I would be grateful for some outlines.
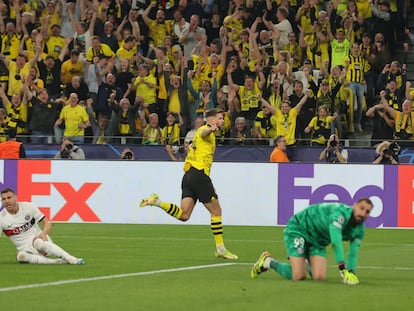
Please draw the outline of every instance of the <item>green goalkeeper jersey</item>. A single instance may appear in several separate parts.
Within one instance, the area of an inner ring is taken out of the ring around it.
[[[322,248],[332,244],[337,264],[345,263],[345,256],[342,241],[350,241],[350,246],[348,252],[347,268],[355,271],[359,247],[364,236],[364,223],[357,224],[351,221],[353,211],[351,206],[339,203],[322,203],[312,205],[300,212],[294,215],[290,220],[286,228],[286,233],[300,234],[305,240],[309,244],[316,248]]]

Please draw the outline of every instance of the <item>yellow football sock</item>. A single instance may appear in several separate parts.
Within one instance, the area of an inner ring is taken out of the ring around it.
[[[224,247],[223,232],[222,220],[222,216],[212,216],[211,219],[211,228],[214,238],[216,246],[216,248],[222,248]]]
[[[176,205],[171,203],[161,201],[159,207],[166,211],[168,214],[176,218],[176,219],[180,219],[182,215],[182,209]]]

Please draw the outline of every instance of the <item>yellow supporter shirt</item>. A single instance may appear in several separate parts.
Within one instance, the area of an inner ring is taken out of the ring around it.
[[[223,21],[224,25],[231,30],[234,30],[233,35],[233,42],[237,44],[240,42],[240,32],[244,29],[243,22],[241,19],[237,19],[233,18],[232,20],[229,20],[233,17],[229,16],[226,16]],[[229,34],[231,33],[229,30]]]
[[[71,82],[71,81],[74,76],[78,76],[82,77],[83,73],[83,65],[81,61],[77,61],[74,65],[70,59],[62,63],[61,68],[61,81],[63,84],[67,84]]]
[[[264,111],[259,111],[255,119],[255,126],[258,127],[261,134],[264,138],[274,138],[277,136],[277,132],[276,128],[277,118],[273,115],[270,117],[268,121],[264,121],[266,118],[263,112]],[[262,122],[263,119],[264,125]]]
[[[46,45],[48,53],[48,54],[54,57],[54,59],[58,59],[61,52],[65,44],[65,40],[63,37],[59,36],[52,36],[47,40]]]
[[[178,89],[173,89],[171,93],[169,98],[168,111],[170,112],[181,113],[181,107],[179,97]]]
[[[210,133],[204,140],[201,136],[201,132],[209,126],[203,124],[197,131],[189,148],[188,154],[185,160],[184,171],[186,172],[192,167],[198,170],[204,170],[204,173],[209,176],[214,155],[216,143],[216,137],[214,132]]]
[[[69,105],[64,106],[60,114],[60,119],[64,119],[65,125],[64,136],[70,137],[77,136],[84,136],[84,128],[79,128],[79,124],[82,123],[87,122],[89,119],[88,113],[87,113],[85,108],[79,105],[73,107]]]
[[[152,84],[157,85],[157,81],[155,77],[151,74],[143,78],[139,77],[139,75],[135,80],[134,85],[136,88],[136,94],[137,96],[141,96],[146,104],[152,104],[156,103],[156,96],[157,87],[151,88],[146,84],[144,83],[147,82]],[[145,82],[141,82],[142,78]]]
[[[125,58],[130,59],[137,53],[137,45],[136,45],[130,50],[128,50],[123,47],[120,47],[116,52],[116,56],[118,57],[119,61],[121,61]]]
[[[251,107],[252,108],[258,108],[259,106],[259,95],[261,95],[261,92],[257,84],[255,82],[254,87],[252,90],[247,90],[244,86],[240,86],[238,92],[239,98],[240,96],[241,111],[249,111]]]
[[[7,114],[9,118],[8,126],[17,128],[17,134],[23,134],[27,133],[27,126],[22,128],[18,126],[17,122],[14,120],[20,120],[24,122],[27,122],[28,112],[27,105],[22,103],[17,107],[16,107],[9,101],[6,106],[6,107]]]
[[[287,115],[283,114],[281,110],[277,109],[275,113],[275,116],[277,120],[277,126],[276,130],[278,135],[282,135],[286,138],[287,144],[287,145],[291,145],[295,143],[295,129],[296,131],[297,110],[293,108],[292,108]]]
[[[206,69],[208,79],[205,79],[211,82],[210,83],[212,86],[214,82],[214,79],[212,73],[215,72],[216,74],[217,85],[217,89],[219,89],[221,87],[219,82],[220,82],[224,73],[225,69],[223,65],[221,64],[217,64],[219,65],[215,68],[212,68],[209,64]]]
[[[44,18],[44,17],[48,19],[48,29],[49,33],[51,33],[51,29],[53,25],[60,25],[62,24],[62,20],[60,14],[61,13],[55,12],[53,14],[49,14],[47,10],[48,9],[44,9],[41,14],[41,15],[40,19]]]
[[[1,36],[1,53],[7,58],[11,60],[15,60],[16,59],[18,55],[19,45],[21,41],[22,37],[22,34],[19,34],[15,33],[10,38],[7,34],[3,33]]]
[[[119,127],[119,134],[123,135],[127,135],[131,134],[131,131],[129,123],[124,123],[120,122]],[[123,119],[127,119],[127,112],[122,112],[122,117]]]
[[[170,145],[179,144],[180,142],[180,128],[178,124],[174,123],[173,125],[168,125],[163,128],[162,131],[161,137],[164,139],[165,139],[165,143]]]
[[[7,95],[10,96],[14,94],[20,94],[20,92],[23,88],[22,77],[26,77],[29,73],[30,68],[30,64],[28,63],[25,64],[22,69],[18,69],[16,64],[14,61],[10,61],[9,66],[9,77],[8,90]],[[20,79],[16,79],[15,80],[16,76],[20,76]]]
[[[164,23],[161,24],[154,20],[151,20],[149,24],[149,36],[152,40],[152,41],[155,47],[156,46],[162,45],[164,40],[167,35],[172,35],[173,31],[173,21],[169,20],[165,20]]]
[[[372,11],[371,6],[369,0],[356,0],[356,4],[358,11],[362,16],[364,19],[371,18],[372,16]]]
[[[99,51],[94,50],[93,47],[90,47],[87,52],[87,60],[88,62],[92,62],[94,57],[96,57],[102,54],[110,58],[114,57],[115,55],[115,54],[112,50],[107,44],[101,43]]]

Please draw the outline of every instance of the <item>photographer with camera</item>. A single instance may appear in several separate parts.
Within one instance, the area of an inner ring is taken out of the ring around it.
[[[327,142],[326,148],[322,151],[319,157],[319,160],[323,161],[324,160],[329,163],[347,163],[348,157],[348,151],[345,149],[341,148],[338,136],[336,134],[332,134],[329,138]]]
[[[122,151],[121,156],[121,160],[135,160],[135,156],[133,151],[129,148],[126,148]]]
[[[60,150],[57,152],[54,158],[57,159],[65,159],[80,160],[84,160],[85,156],[84,152],[79,146],[75,145],[73,141],[69,138],[65,137],[62,142]]]
[[[401,147],[395,142],[384,141],[377,145],[376,150],[376,155],[374,161],[371,163],[376,164],[391,164],[395,165],[399,164],[399,159],[398,157]]]

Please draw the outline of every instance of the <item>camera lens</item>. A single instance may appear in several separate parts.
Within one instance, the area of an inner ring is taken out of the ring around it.
[[[331,141],[330,143],[330,147],[335,148],[337,146],[337,142],[335,141]]]
[[[15,76],[15,80],[21,80],[21,75],[16,74]]]
[[[67,149],[69,150],[73,148],[73,144],[67,144],[66,146],[66,150]]]

